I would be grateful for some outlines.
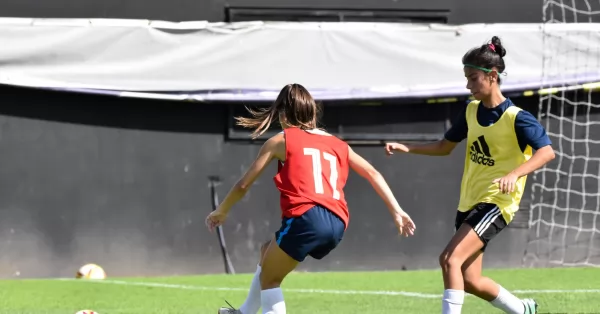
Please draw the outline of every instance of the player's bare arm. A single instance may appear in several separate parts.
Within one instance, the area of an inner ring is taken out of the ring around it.
[[[526,176],[542,167],[549,162],[555,158],[555,153],[552,146],[548,145],[537,150],[531,158],[516,169],[512,172],[519,177]]]
[[[387,154],[391,155],[395,152],[400,152],[416,154],[434,156],[445,156],[450,154],[458,144],[454,142],[444,139],[434,142],[427,143],[421,144],[410,144],[390,143],[386,143],[385,149]]]
[[[413,235],[416,228],[414,222],[410,219],[409,215],[404,212],[397,201],[383,176],[367,161],[359,155],[357,154],[349,147],[349,165],[354,171],[362,177],[368,180],[378,194],[384,201],[390,212],[393,216],[401,234],[405,236]]]
[[[547,145],[537,150],[529,160],[522,164],[517,168],[505,176],[501,178],[495,179],[494,182],[499,184],[500,191],[503,193],[510,193],[514,192],[516,182],[518,178],[528,175],[533,172],[539,169],[549,162],[555,158],[555,153],[551,145]]]
[[[232,206],[242,199],[257,178],[261,175],[264,170],[270,163],[274,159],[278,159],[283,160],[285,157],[285,140],[283,134],[277,134],[265,142],[261,148],[257,157],[250,167],[238,182],[231,189],[217,209],[210,214],[205,221],[210,230],[224,223],[224,222]]]

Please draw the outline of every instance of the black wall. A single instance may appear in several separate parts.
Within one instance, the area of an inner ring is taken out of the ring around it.
[[[227,135],[227,123],[231,105],[167,102],[48,92],[2,87],[0,91],[0,269],[0,277],[13,276],[17,271],[23,276],[70,276],[83,263],[94,262],[104,266],[110,275],[146,275],[221,272],[223,268],[216,236],[206,231],[203,220],[211,209],[208,175],[219,175],[224,183],[217,188],[222,197],[253,160],[260,146],[243,141],[229,141]],[[385,157],[381,146],[355,146],[356,150],[379,169],[388,180],[402,206],[413,216],[418,228],[417,235],[409,239],[398,239],[384,204],[365,180],[352,173],[346,190],[351,212],[351,222],[341,246],[322,262],[309,261],[301,267],[308,270],[352,270],[437,268],[437,256],[453,233],[453,220],[458,199],[465,147],[463,142],[450,157],[396,156],[392,158]],[[280,226],[278,196],[271,179],[275,172],[274,165],[255,185],[245,198],[234,210],[225,228],[226,240],[237,271],[251,271],[255,268],[259,245]],[[489,251],[489,266],[520,266],[527,231],[513,227],[501,235],[502,240]],[[418,104],[429,110],[442,110],[452,116],[463,106],[463,102],[452,104]],[[386,106],[386,115],[397,116],[410,115],[411,105]],[[415,132],[424,132],[428,125],[417,117],[401,124]],[[537,97],[516,100],[521,106],[535,110]],[[324,120],[340,111],[344,108],[325,104]],[[357,119],[363,126],[370,122]]]
[[[170,1],[162,0],[81,0],[77,1],[59,0],[38,1],[34,0],[5,0],[0,2],[0,16],[16,17],[109,18],[124,18],[180,21],[199,20],[224,21],[226,17],[226,8],[234,8],[307,9],[340,9],[397,11],[408,11],[411,15],[432,12],[440,12],[447,16],[447,22],[453,24],[476,23],[526,23],[533,22],[538,23],[542,21],[542,0],[430,0],[426,1],[414,0],[254,0],[174,0]]]

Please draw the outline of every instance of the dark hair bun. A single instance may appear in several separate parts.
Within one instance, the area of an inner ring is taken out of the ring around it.
[[[491,40],[491,45],[492,43],[495,49],[495,52],[499,54],[501,56],[499,57],[504,57],[506,54],[506,50],[505,50],[499,37],[495,36],[493,36]]]

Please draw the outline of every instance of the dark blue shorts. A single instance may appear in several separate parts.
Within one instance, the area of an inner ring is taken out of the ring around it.
[[[345,230],[345,226],[342,220],[337,216],[328,210],[320,206],[315,206],[299,217],[291,218],[284,218],[280,230],[276,232],[275,236],[278,246],[291,257],[301,263],[308,255],[316,259],[321,259],[328,255],[341,241]]]

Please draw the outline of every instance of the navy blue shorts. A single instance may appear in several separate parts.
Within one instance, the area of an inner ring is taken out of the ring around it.
[[[275,236],[278,246],[291,257],[301,263],[308,255],[316,259],[321,259],[328,255],[341,241],[345,230],[345,226],[342,220],[330,211],[320,206],[315,206],[299,217],[291,218],[284,218],[280,230],[276,232]]]

